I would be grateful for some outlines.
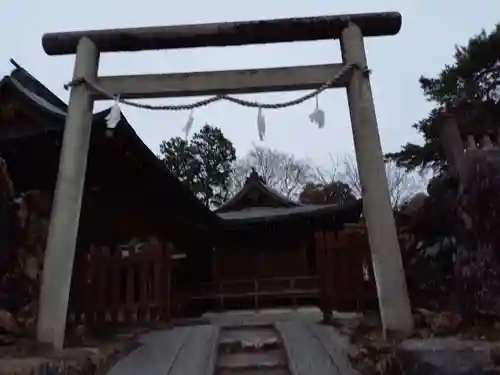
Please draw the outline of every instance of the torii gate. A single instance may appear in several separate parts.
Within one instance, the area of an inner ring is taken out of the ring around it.
[[[301,90],[317,88],[337,75],[350,63],[365,69],[357,69],[332,86],[346,88],[359,173],[363,191],[363,212],[367,226],[377,287],[381,317],[385,333],[411,334],[413,322],[385,172],[383,157],[365,55],[364,37],[394,35],[399,32],[402,23],[400,13],[390,12],[256,21],[72,32],[45,34],[42,41],[45,52],[49,55],[76,54],[73,78],[96,83],[108,93],[125,98],[157,98]],[[61,349],[63,344],[68,302],[91,130],[93,101],[107,98],[86,84],[72,85],[49,230],[43,273],[38,322],[38,341],[52,345],[54,349]],[[114,76],[98,77],[99,53],[256,44],[333,39],[340,39],[343,63],[300,67],[174,74]]]

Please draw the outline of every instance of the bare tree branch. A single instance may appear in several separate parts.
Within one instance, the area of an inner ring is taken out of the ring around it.
[[[393,162],[387,162],[385,166],[386,176],[388,181],[391,204],[394,209],[399,207],[406,201],[418,192],[422,188],[423,184],[422,177],[414,173],[410,173],[399,167]],[[346,156],[342,162],[336,161],[331,158],[332,162],[330,169],[334,171],[335,178],[329,181],[339,180],[348,184],[352,191],[358,198],[362,198],[362,188],[359,176],[357,165],[355,158],[351,156]],[[338,172],[341,168],[341,173]]]
[[[313,167],[311,162],[305,159],[298,159],[293,155],[277,150],[254,145],[254,148],[244,157],[237,161],[233,170],[232,183],[232,190],[234,195],[242,187],[252,168],[265,180],[268,186],[275,189],[284,195],[292,199],[297,199],[304,187],[309,182],[315,182],[318,178],[318,173],[317,169]]]

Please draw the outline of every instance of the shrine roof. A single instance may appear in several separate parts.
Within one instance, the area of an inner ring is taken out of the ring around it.
[[[214,211],[222,221],[228,224],[251,223],[274,221],[281,221],[291,219],[302,219],[326,217],[334,218],[339,221],[344,222],[358,222],[361,215],[362,207],[362,200],[355,201],[340,205],[333,204],[311,205],[305,205],[299,202],[294,201],[267,185],[264,179],[253,168],[252,171],[239,192],[224,204]]]
[[[303,205],[292,207],[283,207],[279,208],[273,207],[252,207],[236,211],[218,213],[218,216],[225,221],[230,222],[239,222],[244,223],[257,222],[274,221],[294,218],[307,218],[327,216],[333,216],[343,222],[358,222],[361,215],[362,207],[362,200],[355,201],[339,205],[335,204],[311,205]]]
[[[111,137],[107,135],[106,117],[111,109],[106,109],[93,115],[87,174],[87,183],[118,184],[130,194],[148,202],[148,206],[155,201],[159,211],[163,209],[170,214],[179,214],[197,226],[206,227],[211,223],[219,221],[218,217],[201,203],[168,169],[165,165],[141,140],[123,114]],[[5,95],[0,106],[0,121],[4,112],[8,109],[9,101],[21,107],[23,112],[35,120],[26,125],[26,121],[18,121],[10,126],[0,126],[0,146],[4,157],[16,160],[9,168],[22,189],[39,189],[38,185],[48,188],[55,186],[55,176],[57,172],[57,160],[52,155],[58,158],[67,112],[67,104],[60,99],[24,69],[12,62],[17,67],[0,81],[0,91]],[[120,180],[115,182],[117,173],[120,173]],[[26,150],[28,144],[35,149]]]
[[[268,186],[262,177],[253,169],[240,191],[234,196],[214,211],[220,214],[233,211],[238,211],[244,208],[248,208],[252,206],[252,194],[258,194],[267,201],[262,205],[269,207],[279,207],[283,208],[288,207],[299,207],[303,205],[290,199],[276,190]]]

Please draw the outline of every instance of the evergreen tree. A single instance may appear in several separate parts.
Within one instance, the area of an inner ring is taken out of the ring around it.
[[[233,165],[236,159],[236,151],[231,141],[226,138],[220,129],[207,124],[197,133],[193,137],[190,142],[178,137],[172,138],[168,141],[163,141],[160,145],[160,157],[173,174],[182,182],[208,207],[218,206],[227,200],[230,190],[231,177]]]
[[[408,143],[398,152],[385,155],[388,159],[396,161],[398,165],[410,170],[418,168],[430,168],[439,169],[443,166],[444,160],[438,140],[438,129],[442,120],[439,114],[439,109],[444,108],[456,117],[462,134],[478,134],[486,132],[490,133],[497,139],[500,119],[500,23],[489,35],[484,31],[470,39],[466,46],[456,47],[453,64],[446,65],[437,78],[420,77],[419,82],[426,98],[437,105],[426,117],[412,126],[423,136],[423,145]]]

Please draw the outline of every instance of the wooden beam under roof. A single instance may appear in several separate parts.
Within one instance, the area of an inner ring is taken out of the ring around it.
[[[114,95],[120,94],[120,98],[128,99],[143,98],[163,98],[210,95],[258,93],[268,92],[291,91],[315,89],[334,77],[341,72],[344,64],[327,64],[322,65],[245,70],[221,71],[163,74],[115,76],[104,76],[97,79],[97,85],[107,93]],[[345,75],[334,87],[345,87],[346,79],[350,75]],[[108,99],[103,95],[94,91],[94,96],[97,100],[102,99]]]
[[[111,52],[210,47],[214,47],[316,40],[338,39],[343,29],[351,22],[357,24],[365,37],[391,35],[396,35],[400,31],[402,21],[401,14],[397,12],[386,12],[382,13],[368,13],[265,20],[199,24],[117,29],[65,32],[45,34],[42,39],[43,48],[48,55],[57,55],[74,54],[79,40],[83,37],[88,37],[94,42],[100,52]]]

